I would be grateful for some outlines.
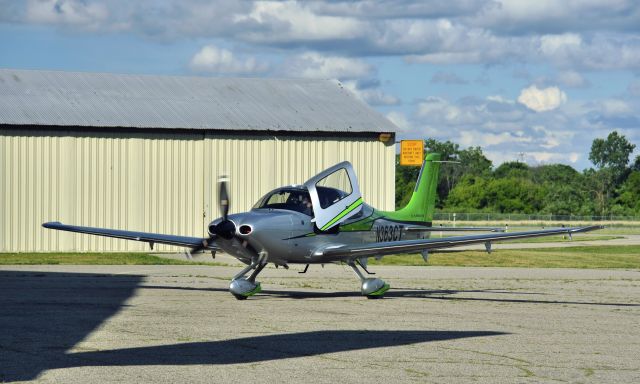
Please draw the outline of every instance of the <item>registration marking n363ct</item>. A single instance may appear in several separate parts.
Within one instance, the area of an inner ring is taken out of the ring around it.
[[[381,242],[398,241],[402,239],[402,234],[404,227],[403,225],[381,225],[376,227],[376,241]]]

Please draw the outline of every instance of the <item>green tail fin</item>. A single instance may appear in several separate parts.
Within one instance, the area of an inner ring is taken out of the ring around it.
[[[424,161],[413,193],[410,200],[404,208],[394,212],[383,212],[386,216],[393,220],[416,222],[424,224],[430,225],[433,219],[440,165],[439,161],[441,157],[439,153],[431,153],[426,156]]]

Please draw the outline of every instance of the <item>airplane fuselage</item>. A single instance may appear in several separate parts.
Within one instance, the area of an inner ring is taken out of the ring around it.
[[[248,264],[256,254],[265,254],[268,261],[278,265],[330,263],[336,261],[322,256],[322,251],[330,247],[334,248],[343,245],[351,245],[426,238],[429,232],[408,232],[407,229],[412,223],[389,220],[383,213],[364,203],[360,214],[344,222],[340,226],[329,231],[319,231],[311,216],[304,213],[282,209],[260,208],[248,212],[229,215],[228,219],[232,221],[237,229],[236,237],[228,240],[219,239],[217,245],[227,253]],[[221,221],[218,219],[209,225],[216,225]]]

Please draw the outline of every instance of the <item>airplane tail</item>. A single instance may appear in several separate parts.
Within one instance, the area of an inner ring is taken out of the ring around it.
[[[435,204],[441,156],[437,153],[431,153],[426,156],[419,174],[417,182],[410,200],[406,206],[394,212],[384,212],[391,220],[414,222],[415,224],[431,226],[435,209]]]

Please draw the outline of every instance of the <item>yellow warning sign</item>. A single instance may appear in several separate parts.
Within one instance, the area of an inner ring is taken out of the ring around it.
[[[400,166],[421,166],[423,161],[424,155],[423,140],[401,140],[400,157]]]

